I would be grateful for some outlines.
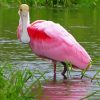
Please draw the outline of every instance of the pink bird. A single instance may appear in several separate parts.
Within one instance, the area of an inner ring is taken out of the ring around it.
[[[41,20],[37,20],[31,24],[30,25],[29,10],[29,6],[25,4],[22,4],[20,7],[19,12],[18,12],[20,17],[19,24],[17,32],[18,38],[22,43],[29,43],[30,46],[33,52],[34,53],[40,57],[46,58],[52,60],[54,65],[54,76],[56,73],[56,62],[60,62],[64,65],[64,69],[62,73],[62,74],[65,78],[65,74],[67,70],[66,63],[64,62],[68,62],[71,63],[73,67],[78,68],[82,70],[87,69],[87,66],[90,67],[91,59],[89,55],[86,51],[76,40],[68,31],[63,28],[60,24],[52,22],[52,21]]]

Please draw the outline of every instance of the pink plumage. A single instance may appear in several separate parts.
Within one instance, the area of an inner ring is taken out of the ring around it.
[[[50,59],[61,62],[64,61],[70,62],[71,63],[76,66],[80,69],[85,69],[88,65],[91,60],[90,56],[88,54],[85,50],[75,39],[72,35],[65,30],[62,26],[51,21],[39,20],[36,21],[32,23],[32,24],[28,26],[27,30],[30,38],[30,45],[32,49],[33,53],[37,54],[39,56]]]

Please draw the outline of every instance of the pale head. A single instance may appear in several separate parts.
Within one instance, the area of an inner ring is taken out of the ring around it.
[[[21,4],[19,8],[19,11],[18,12],[21,17],[23,15],[24,16],[28,14],[29,10],[29,6],[26,4]]]
[[[29,6],[26,4],[21,4],[19,10],[23,12],[24,11],[28,12],[29,10]]]

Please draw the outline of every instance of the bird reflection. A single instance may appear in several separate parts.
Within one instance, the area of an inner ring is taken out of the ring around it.
[[[82,80],[79,78],[75,78],[70,80],[65,80],[61,81],[61,79],[59,82],[55,81],[51,81],[47,83],[43,86],[43,94],[41,98],[39,99],[42,100],[79,100],[87,95],[88,92],[91,85],[91,82],[90,81],[86,79],[87,80]]]

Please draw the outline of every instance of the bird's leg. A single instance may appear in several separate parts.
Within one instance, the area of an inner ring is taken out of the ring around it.
[[[56,79],[56,61],[53,61],[54,67],[54,82]]]
[[[64,77],[64,79],[68,79],[67,78],[65,74],[67,70],[67,67],[65,62],[60,62],[63,64],[64,68],[63,72],[61,73]]]

